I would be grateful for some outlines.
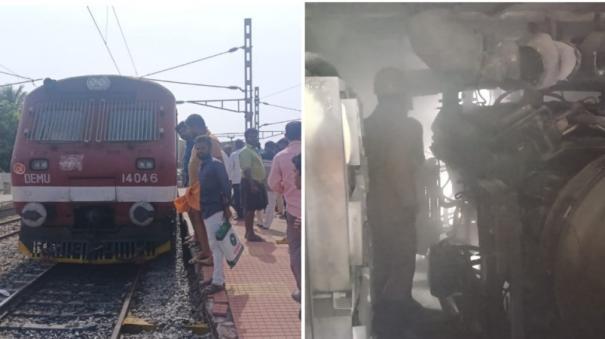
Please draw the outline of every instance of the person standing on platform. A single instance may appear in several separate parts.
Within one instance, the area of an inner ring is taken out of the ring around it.
[[[276,192],[272,191],[270,187],[266,185],[267,194],[268,202],[266,209],[257,211],[257,218],[259,222],[258,226],[263,229],[266,230],[270,229],[275,215],[275,209],[277,200],[277,196]],[[267,175],[269,174],[274,156],[277,152],[277,147],[276,143],[272,141],[265,142],[265,148],[262,154],[262,158],[264,167]]]
[[[416,183],[416,174],[424,160],[422,126],[418,121],[407,116],[412,104],[406,92],[405,77],[401,70],[394,68],[385,68],[378,72],[375,78],[374,89],[379,103],[374,111],[365,121],[365,145],[368,161],[370,189],[367,196],[368,221],[372,243],[372,293],[374,316],[374,326],[378,338],[394,338],[409,330],[416,316],[421,311],[421,307],[412,297],[412,286],[415,269],[416,245],[416,236],[415,219],[417,210]]]
[[[301,272],[301,191],[297,184],[296,168],[293,159],[301,154],[301,129],[302,125],[300,121],[294,121],[287,124],[285,128],[285,135],[289,142],[288,146],[274,157],[270,173],[268,179],[269,186],[273,191],[282,193],[286,201],[287,238],[288,242],[290,258],[290,266],[296,281],[298,290],[291,296],[300,303]]]
[[[188,184],[189,180],[188,171],[188,167],[194,144],[194,141],[190,130],[184,121],[182,121],[177,125],[176,130],[179,137],[185,141],[185,148],[183,153],[182,164],[182,186],[185,187],[189,186]]]
[[[244,213],[242,209],[241,202],[241,170],[239,160],[239,155],[240,151],[244,148],[245,144],[241,139],[237,139],[234,144],[235,148],[230,156],[229,163],[229,169],[232,185],[233,191],[233,195],[232,204],[236,212],[236,220],[244,220]]]
[[[259,144],[258,137],[258,130],[251,128],[245,131],[246,146],[239,152],[239,159],[242,176],[241,186],[242,206],[244,211],[246,232],[245,236],[246,240],[253,242],[264,241],[264,239],[254,233],[254,223],[255,211],[265,209],[267,205],[267,195],[265,187],[265,179],[266,175],[262,160],[256,150]]]
[[[227,173],[223,163],[212,156],[213,141],[208,135],[198,136],[195,140],[195,146],[197,157],[201,160],[201,164],[198,175],[199,183],[202,188],[200,194],[200,202],[202,207],[202,214],[210,245],[214,264],[212,278],[201,283],[203,289],[202,294],[209,295],[224,290],[224,275],[223,266],[224,256],[215,235],[221,226],[231,218],[230,205],[231,186],[229,182]]]
[[[279,216],[280,219],[285,219],[285,204],[283,196],[283,194],[279,193],[277,193],[277,212]],[[280,152],[285,149],[288,145],[288,141],[285,137],[280,139],[277,143],[276,142],[277,146],[276,154]],[[287,239],[284,238],[284,244],[287,244]]]
[[[207,234],[200,210],[204,207],[200,205],[199,194],[201,187],[198,178],[198,174],[202,160],[196,156],[191,156],[188,168],[190,189],[189,193],[193,201],[189,215],[197,240],[200,245],[201,249],[199,256],[191,259],[192,264],[198,262],[204,265],[208,266],[212,265],[212,258],[209,247],[209,241],[206,234]],[[208,136],[213,145],[212,156],[220,161],[222,158],[222,153],[220,144],[217,138],[212,135],[208,129],[203,118],[197,114],[191,114],[185,121],[194,139],[200,136]]]

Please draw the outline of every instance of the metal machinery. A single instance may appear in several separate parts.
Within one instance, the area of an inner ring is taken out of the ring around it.
[[[307,77],[305,91],[305,173],[313,173],[305,176],[306,197],[305,204],[306,255],[306,310],[307,338],[369,338],[371,316],[370,311],[369,271],[367,251],[369,246],[366,235],[365,194],[367,185],[365,160],[362,143],[362,132],[361,119],[357,100],[350,97],[343,82],[338,77]]]
[[[110,263],[148,260],[170,250],[174,231],[175,213],[173,202],[176,195],[176,109],[174,96],[165,87],[149,81],[126,77],[109,76],[82,76],[55,81],[49,79],[27,96],[21,116],[12,161],[13,197],[17,213],[21,216],[20,250],[31,257],[48,259],[61,262],[86,263]]]
[[[431,247],[429,275],[431,293],[440,299],[444,310],[456,318],[471,338],[502,339],[602,339],[605,332],[605,270],[602,262],[605,257],[605,230],[603,226],[605,182],[605,85],[603,57],[604,35],[599,30],[576,35],[578,63],[577,72],[551,86],[534,86],[521,82],[490,84],[479,82],[453,85],[443,93],[443,105],[433,124],[433,154],[459,176],[462,188],[455,193],[460,203],[475,206],[478,243],[474,244],[450,237]],[[461,104],[460,93],[466,90],[479,90],[498,86],[507,88],[493,103],[466,106]]]
[[[436,79],[434,89],[442,93],[442,106],[433,124],[432,152],[456,179],[455,202],[443,201],[445,207],[455,205],[458,209],[454,228],[447,238],[431,246],[429,256],[429,278],[431,293],[440,300],[442,307],[471,339],[602,339],[605,332],[605,238],[603,198],[605,190],[605,41],[599,9],[567,4],[556,5],[558,20],[547,20],[551,35],[567,45],[556,44],[557,49],[544,49],[545,34],[519,48],[517,37],[503,45],[489,38],[493,32],[483,35],[480,30],[504,26],[511,28],[514,34],[526,32],[526,24],[546,11],[544,7],[520,4],[517,12],[501,15],[499,19],[485,15],[476,20],[467,12],[454,26],[446,27],[443,18],[432,21],[419,15],[421,25],[409,28],[413,50],[430,68]],[[348,98],[344,84],[337,78],[307,78],[305,104],[306,141],[305,162],[307,255],[306,274],[307,333],[316,338],[365,338],[371,333],[369,279],[363,196],[365,189],[363,156],[358,165],[347,158],[346,135],[362,131],[358,126],[343,127],[349,112],[341,103]],[[480,93],[489,91],[498,98],[481,104],[467,104],[463,96],[470,91]],[[482,22],[484,26],[469,29],[464,25],[473,20]],[[535,69],[519,62],[521,58],[530,58]]]

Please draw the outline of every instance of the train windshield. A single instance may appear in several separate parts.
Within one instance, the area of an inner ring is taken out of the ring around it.
[[[157,123],[157,105],[151,102],[135,102],[137,103],[113,104],[108,104],[107,109],[101,109],[105,114],[101,113],[104,122],[107,126],[102,126],[101,130],[103,130],[104,140],[109,142],[130,141],[148,141],[157,140],[159,136]]]
[[[63,104],[48,102],[36,105],[32,113],[34,115],[33,124],[29,138],[33,140],[47,142],[57,141],[58,142],[78,142],[84,140],[86,126],[90,125],[91,121],[91,115],[87,113],[91,110],[89,103],[83,101],[74,101]]]
[[[156,102],[147,101],[107,100],[72,100],[59,103],[48,102],[36,105],[33,110],[33,125],[28,139],[43,142],[138,142],[151,141],[159,139],[158,119],[158,106]]]

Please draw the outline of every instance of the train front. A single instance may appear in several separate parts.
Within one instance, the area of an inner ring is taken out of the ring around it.
[[[32,257],[72,263],[112,263],[148,260],[171,250],[176,212],[172,203],[176,195],[176,109],[174,96],[166,88],[151,82],[122,76],[83,76],[56,81],[49,79],[27,96],[20,119],[12,161],[13,201],[22,220],[19,250]]]

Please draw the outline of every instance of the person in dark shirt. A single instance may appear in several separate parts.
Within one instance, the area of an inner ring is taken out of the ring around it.
[[[265,143],[265,148],[263,152],[262,153],[262,159],[265,160],[271,161],[277,152],[277,145],[274,141],[269,141]]]
[[[416,176],[424,160],[422,126],[418,121],[408,116],[412,104],[406,92],[406,80],[403,71],[395,68],[385,68],[377,73],[374,88],[379,103],[373,112],[364,122],[366,136],[364,140],[368,163],[370,189],[367,196],[367,213],[370,233],[372,240],[372,281],[374,317],[373,327],[377,338],[409,338],[401,333],[411,330],[414,317],[420,313],[420,305],[412,298],[412,286],[415,269],[416,241],[415,219],[417,208]]]
[[[199,183],[202,188],[200,192],[200,204],[202,207],[201,213],[205,224],[214,263],[212,279],[202,282],[203,293],[209,295],[224,290],[223,255],[215,235],[217,231],[223,223],[230,220],[231,214],[229,207],[230,203],[231,188],[228,176],[225,167],[221,161],[212,157],[212,141],[210,137],[206,136],[200,136],[195,139],[195,150],[198,157],[202,160],[199,172]]]

